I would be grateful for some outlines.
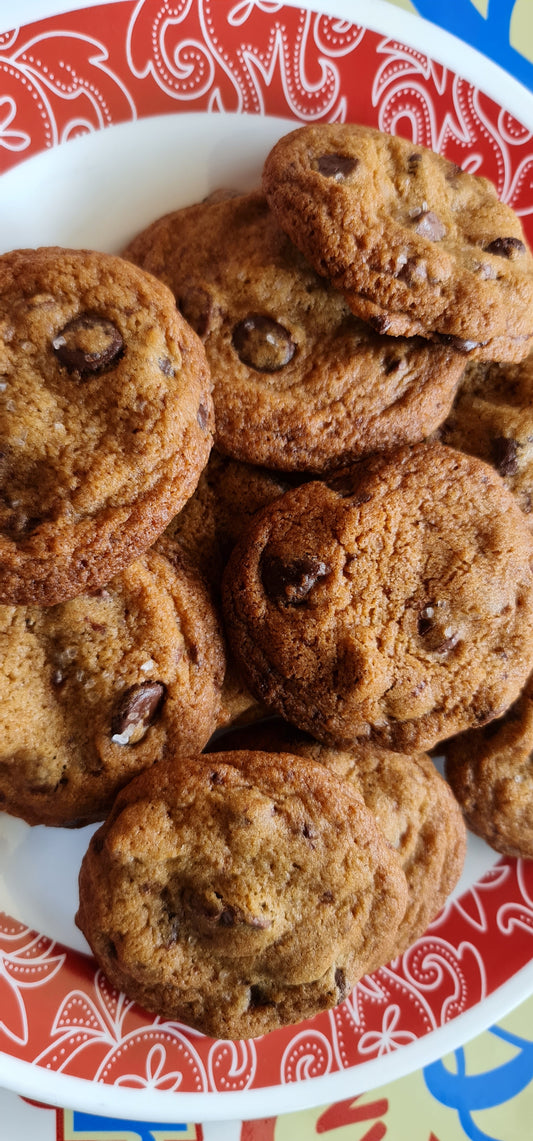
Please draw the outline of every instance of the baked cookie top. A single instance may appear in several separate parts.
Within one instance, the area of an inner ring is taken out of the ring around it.
[[[342,296],[317,275],[275,221],[262,194],[256,193],[192,206],[158,220],[134,240],[124,254],[163,280],[174,292],[182,312],[203,339],[213,378],[217,449],[236,458],[276,469],[322,471],[381,448],[424,438],[447,416],[465,359],[449,346],[430,346],[419,338],[394,340],[379,335],[353,316]]]
[[[271,755],[244,751],[160,762],[121,792],[107,821],[93,838],[81,867],[79,925],[111,983],[166,1019],[177,1019],[217,1038],[250,1038],[313,1015],[342,1001],[371,961],[386,961],[406,902],[405,876],[359,796],[349,785],[313,761],[281,753],[273,765]]]
[[[524,516],[497,473],[481,461],[434,442],[367,459],[326,483],[312,482],[289,492],[258,515],[232,553],[224,576],[223,597],[227,632],[238,666],[251,691],[273,710],[328,745],[347,746],[364,737],[400,752],[421,751],[461,730],[499,717],[517,696],[531,669],[533,649],[532,541]]]
[[[402,953],[420,937],[443,906],[462,873],[466,851],[466,830],[461,810],[448,785],[426,754],[399,754],[363,742],[348,751],[329,748],[277,718],[220,735],[214,748],[223,749],[254,748],[273,753],[284,751],[316,760],[350,783],[362,797],[386,840],[397,855],[406,877],[408,892],[407,907],[397,933],[394,956]]]
[[[32,824],[80,826],[104,817],[120,787],[156,760],[168,746],[178,755],[203,748],[216,725],[225,660],[220,626],[205,587],[181,556],[171,561],[150,550],[96,593],[82,595],[51,608],[0,606],[1,690],[0,807]]]
[[[212,445],[212,408],[209,373],[202,344],[176,311],[172,294],[159,282],[122,259],[89,251],[48,248],[10,252],[0,257],[0,411],[2,486],[0,501],[0,601],[7,603],[50,605],[101,585],[149,547],[193,492]]]
[[[312,124],[293,131],[275,144],[264,165],[263,187],[277,220],[319,273],[325,275],[342,292],[353,311],[384,333],[450,340],[470,356],[480,359],[518,361],[528,353],[533,335],[533,260],[527,247],[520,220],[508,206],[498,200],[495,187],[487,180],[464,171],[443,157],[411,141],[356,124]]]
[[[448,742],[444,748],[446,759],[446,776],[463,811],[468,827],[498,852],[509,855],[533,859],[533,678],[530,677],[521,695],[502,718],[479,730],[472,730],[459,735]]]
[[[523,512],[528,515],[533,511],[533,352],[524,361],[517,364],[485,363],[472,363],[467,365],[451,413],[439,430],[439,438],[446,444],[479,457],[494,466],[518,502]]]
[[[207,583],[216,606],[220,607],[220,589],[222,574],[232,548],[258,509],[272,502],[288,489],[289,484],[276,473],[226,457],[213,450],[192,497],[168,526],[155,547],[171,555],[177,545],[191,560]],[[262,714],[263,708],[250,694],[234,668],[232,658],[228,657],[218,721],[219,725],[252,719]]]

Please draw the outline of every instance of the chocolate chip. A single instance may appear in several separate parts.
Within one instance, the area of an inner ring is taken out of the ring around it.
[[[319,156],[316,160],[314,167],[320,174],[327,178],[331,178],[338,182],[344,181],[356,168],[359,162],[358,157],[337,153],[332,153]]]
[[[491,456],[492,462],[502,477],[514,475],[518,472],[518,445],[515,439],[502,436],[496,436],[491,442]]]
[[[336,968],[335,973],[335,984],[339,993],[338,998],[339,1003],[345,1000],[349,992],[345,972],[340,968]]]
[[[204,338],[212,326],[215,308],[212,298],[208,291],[202,287],[192,286],[177,298],[177,304],[183,316],[199,337]]]
[[[437,334],[435,338],[437,340],[441,343],[448,345],[459,352],[468,353],[480,347],[484,343],[471,340],[463,339],[451,334]]]
[[[407,167],[409,175],[413,175],[417,173],[419,165],[422,160],[422,154],[419,152],[415,152],[408,156],[407,163]]]
[[[295,354],[296,346],[287,329],[272,318],[259,314],[250,314],[236,325],[233,332],[232,343],[241,361],[249,367],[261,372],[276,372],[286,366]]]
[[[489,253],[512,260],[525,253],[526,249],[524,242],[515,237],[498,237],[483,247]]]
[[[386,356],[383,362],[383,370],[385,375],[390,375],[398,370],[402,364],[404,357]]]
[[[449,623],[445,615],[440,614],[438,608],[427,604],[420,613],[417,625],[419,635],[424,641],[425,647],[429,650],[436,653],[446,653],[453,649],[459,640],[459,635]]]
[[[96,375],[108,369],[120,359],[124,351],[124,341],[119,331],[111,321],[95,313],[85,313],[68,322],[52,341],[52,347],[57,358],[70,374],[82,379]]]
[[[373,330],[379,334],[386,334],[390,328],[391,322],[390,318],[385,315],[375,315],[367,318],[367,322]]]
[[[206,430],[209,418],[208,410],[202,402],[199,406],[197,413],[197,421],[202,431]]]
[[[265,554],[261,562],[261,575],[264,588],[267,595],[272,601],[287,605],[294,605],[304,601],[318,580],[328,574],[331,568],[327,563],[313,556],[304,557],[288,563],[278,556]]]
[[[396,274],[397,279],[403,281],[410,286],[418,284],[427,281],[427,267],[426,263],[423,259],[416,257],[410,257]]]
[[[175,377],[175,369],[172,364],[169,358],[160,358],[158,362],[161,372],[168,377]]]
[[[144,737],[149,727],[155,720],[160,711],[165,695],[165,687],[162,683],[147,681],[129,687],[121,696],[112,715],[111,725],[112,741],[121,745],[137,743]]]
[[[302,827],[302,834],[309,844],[313,850],[316,846],[314,842],[316,838],[316,833],[309,826],[305,821]]]
[[[267,930],[271,925],[271,920],[265,916],[246,913],[240,908],[226,902],[218,892],[212,891],[207,895],[199,894],[192,890],[186,889],[183,894],[182,901],[185,910],[196,924],[199,920],[210,929],[244,927],[254,930]]]
[[[424,210],[415,218],[415,232],[421,236],[431,241],[440,241],[446,234],[446,227],[437,215],[432,210]]]

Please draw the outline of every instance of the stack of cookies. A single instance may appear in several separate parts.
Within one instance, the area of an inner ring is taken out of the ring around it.
[[[23,251],[0,259],[5,393],[10,390],[0,572],[6,685],[4,746],[0,760],[0,792],[4,808],[31,822],[71,825],[105,818],[82,863],[78,923],[110,980],[147,1008],[221,1038],[251,1037],[311,1016],[342,1001],[362,975],[402,953],[423,933],[459,879],[466,848],[464,819],[500,851],[532,856],[533,812],[529,751],[533,641],[533,538],[530,525],[528,389],[533,329],[533,263],[518,219],[490,186],[426,149],[355,124],[301,127],[279,141],[265,162],[262,192],[220,194],[155,221],[117,259],[79,251]],[[430,750],[448,753],[448,782],[435,770]],[[32,705],[19,716],[21,680]]]

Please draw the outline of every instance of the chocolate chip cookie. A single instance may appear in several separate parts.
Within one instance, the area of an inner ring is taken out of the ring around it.
[[[311,482],[284,495],[254,520],[230,557],[223,581],[224,612],[230,644],[243,677],[252,692],[270,708],[326,744],[345,747],[364,737],[399,752],[421,751],[460,731],[499,717],[517,696],[533,665],[533,543],[525,518],[497,473],[481,461],[433,441],[364,460],[326,483]]]
[[[450,346],[432,346],[418,338],[394,340],[378,335],[353,315],[341,295],[316,274],[275,221],[262,194],[254,193],[214,203],[202,203],[163,217],[138,236],[127,249],[125,255],[160,278],[172,289],[183,313],[203,340],[213,376],[217,449],[238,459],[276,469],[323,471],[375,450],[425,438],[447,416],[465,359]]]
[[[202,748],[216,726],[224,667],[224,654],[220,626],[206,590],[194,571],[176,555],[173,563],[152,550],[115,577],[105,588],[49,608],[0,606],[1,676],[0,808],[33,824],[78,826],[104,818],[118,790],[171,746],[177,755]]]
[[[533,679],[530,678],[519,698],[502,718],[479,730],[466,732],[454,738],[443,747],[446,757],[446,776],[463,811],[468,827],[498,852],[533,860]]]
[[[0,601],[9,604],[51,605],[99,587],[151,545],[194,490],[212,445],[212,407],[209,372],[201,342],[176,311],[173,296],[162,284],[122,259],[88,251],[49,249],[15,251],[0,258],[0,450],[1,479],[0,512]]]
[[[295,130],[277,142],[264,164],[263,187],[271,207],[281,225],[319,273],[327,277],[342,292],[354,313],[370,322],[380,332],[392,335],[421,335],[454,344],[470,357],[486,360],[520,361],[530,351],[533,333],[533,263],[518,216],[497,198],[495,187],[484,178],[470,174],[437,154],[408,140],[355,124],[314,124]]]
[[[196,566],[208,585],[216,606],[220,607],[220,586],[223,571],[232,548],[257,511],[283,494],[290,484],[276,473],[226,457],[213,450],[194,494],[179,514],[173,519],[156,545],[158,549],[171,554],[177,544]],[[256,718],[262,714],[263,708],[252,696],[242,682],[233,665],[232,658],[228,657],[219,715],[219,725]]]
[[[529,515],[533,509],[533,353],[519,364],[475,363],[467,364],[451,414],[439,430],[439,438],[451,446],[479,457],[494,466],[516,498],[523,512]]]
[[[466,830],[461,811],[448,785],[426,754],[404,755],[363,743],[346,752],[329,748],[277,718],[220,735],[213,748],[223,749],[254,748],[271,753],[288,752],[316,760],[350,783],[362,797],[368,809],[372,812],[385,839],[397,854],[406,877],[408,892],[407,906],[396,937],[394,956],[402,953],[420,937],[441,909],[461,875],[466,852]]]
[[[306,759],[280,753],[273,766],[271,755],[244,751],[174,761],[169,758],[146,771],[120,793],[107,821],[94,836],[81,866],[78,923],[109,980],[146,1008],[218,1038],[237,1039],[253,1037],[309,1017],[342,1001],[370,963],[386,962],[406,903],[405,876],[357,792],[322,765]]]

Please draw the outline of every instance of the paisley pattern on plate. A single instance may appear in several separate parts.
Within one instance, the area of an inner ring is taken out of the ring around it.
[[[415,49],[345,21],[265,0],[127,0],[102,8],[59,15],[0,36],[0,171],[82,134],[149,115],[194,111],[220,111],[290,117],[299,120],[362,120],[441,151],[458,164],[493,178],[501,197],[515,206],[533,237],[533,145],[529,131],[481,91]],[[200,1093],[249,1090],[302,1081],[343,1070],[387,1055],[443,1026],[484,999],[531,960],[533,948],[533,865],[504,859],[458,901],[450,902],[422,939],[402,957],[360,983],[344,1005],[307,1023],[246,1043],[214,1042],[182,1026],[149,1016],[111,989],[90,958],[54,943],[4,915],[0,927],[0,1051],[52,1071],[130,1088]]]
[[[130,1088],[203,1093],[247,1090],[301,1081],[379,1058],[439,1028],[492,993],[507,977],[529,963],[533,950],[533,862],[501,860],[466,894],[449,903],[418,942],[394,962],[362,980],[341,1006],[299,1026],[286,1028],[259,1040],[236,1043],[213,1041],[176,1023],[150,1017],[123,995],[114,991],[89,957],[58,945],[3,915],[0,930],[0,1047],[14,1056],[58,1072]]]
[[[133,0],[56,16],[0,35],[0,173],[40,151],[110,125],[156,114],[197,111],[276,115],[306,121],[364,121],[385,130],[412,136],[416,142],[432,147],[473,172],[481,171],[495,182],[500,196],[523,216],[533,213],[533,145],[530,131],[477,88],[413,48],[343,20],[269,0]]]

